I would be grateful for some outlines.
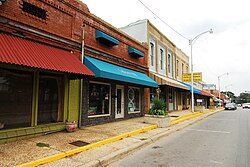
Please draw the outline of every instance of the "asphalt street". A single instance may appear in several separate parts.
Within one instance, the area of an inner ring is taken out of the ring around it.
[[[154,166],[163,167],[249,167],[250,165],[250,109],[245,109],[239,108],[235,111],[229,111],[225,110],[208,117],[201,121],[185,128],[169,136],[167,136],[144,148],[132,154],[121,160],[109,165],[111,167],[123,166],[138,167],[150,167]]]

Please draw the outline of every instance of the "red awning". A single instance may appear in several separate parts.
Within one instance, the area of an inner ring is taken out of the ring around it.
[[[41,44],[27,40],[17,37],[1,33],[0,36],[0,62],[5,63],[24,66],[36,68],[49,70],[68,73],[78,75],[90,76],[94,76],[93,72],[86,67],[76,56],[71,53],[64,50],[59,49]]]
[[[209,93],[202,90],[198,90],[202,93],[200,94],[204,96],[212,97],[213,95]]]

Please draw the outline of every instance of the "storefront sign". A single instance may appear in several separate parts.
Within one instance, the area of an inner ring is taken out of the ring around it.
[[[197,102],[201,102],[199,103],[203,102],[203,99],[197,99]]]

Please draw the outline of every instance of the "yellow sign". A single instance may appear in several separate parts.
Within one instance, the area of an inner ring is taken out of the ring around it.
[[[202,81],[202,72],[195,72],[197,73],[193,73],[193,78],[194,82],[197,82]]]
[[[202,81],[202,72],[195,72],[197,73],[193,73],[193,81],[196,82]],[[186,73],[182,75],[182,81],[185,82],[191,82],[191,73]]]
[[[184,73],[186,74],[182,74],[182,81],[185,82],[191,82],[191,73]]]

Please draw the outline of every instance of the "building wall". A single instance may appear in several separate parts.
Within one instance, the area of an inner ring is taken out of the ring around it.
[[[134,37],[136,36],[135,40],[136,38],[138,41],[147,43],[148,41],[147,24],[147,20],[145,19],[143,20],[141,20],[134,23],[132,23],[125,27],[119,28],[119,29],[128,34],[130,34],[130,36]],[[145,28],[146,26],[146,30]]]
[[[0,18],[0,31],[6,33],[24,38],[33,41],[59,48],[74,53],[72,54],[80,59],[81,55],[82,37],[82,33],[83,19],[86,14],[85,13],[89,11],[86,5],[79,1],[75,0],[56,0],[52,1],[44,0],[8,0],[0,6],[1,15]],[[64,122],[67,120],[73,120],[77,121],[79,110],[79,92],[80,88],[79,81],[69,81],[66,74],[65,77],[65,87],[64,110]],[[64,123],[53,125],[53,124],[36,127],[36,126],[31,127],[5,131],[1,131],[0,136],[0,141],[11,140],[30,135],[35,135],[49,132],[53,132],[65,129]],[[34,15],[24,11],[23,12],[24,4],[32,5],[42,11],[46,11],[46,17],[42,18]],[[0,67],[11,69],[20,69],[10,65],[0,64]],[[28,69],[27,68],[20,67],[22,71]],[[33,69],[29,69],[31,71],[36,71]],[[36,123],[36,120],[31,121]]]
[[[84,51],[84,55],[97,59],[126,68],[140,72],[148,75],[148,66],[147,62],[148,58],[148,45],[140,42],[134,39],[115,27],[104,21],[98,17],[88,12],[84,18],[84,42],[85,46]],[[96,79],[86,80],[84,83],[84,87],[83,94],[88,95],[90,90],[89,91],[89,86],[91,81],[105,83],[110,85],[111,91],[111,109],[110,113],[103,116],[88,116],[88,104],[89,100],[87,96],[84,96],[83,105],[83,112],[81,118],[82,126],[89,125],[109,122],[111,121],[122,120],[115,118],[115,93],[116,85],[120,85],[124,86],[124,118],[122,119],[127,119],[144,115],[144,112],[148,112],[148,104],[144,99],[148,99],[148,95],[144,93],[149,89],[147,88],[140,87],[141,91],[141,110],[139,113],[129,114],[126,111],[128,110],[127,101],[128,93],[127,95],[128,87],[133,85],[125,82],[118,82],[105,79]],[[99,30],[116,39],[119,41],[119,44],[114,46],[108,46],[101,43],[96,37],[96,30]],[[131,56],[128,52],[128,47],[131,46],[145,54],[144,57],[137,57]]]
[[[183,73],[189,73],[189,57],[182,51],[161,32],[160,32],[158,28],[153,25],[149,20],[145,19],[132,23],[125,27],[121,28],[121,30],[127,33],[136,39],[142,42],[148,42],[149,48],[148,55],[148,59],[149,71],[155,73],[159,74],[165,77],[181,81]],[[186,96],[182,96],[178,90],[171,86],[167,86],[167,91],[162,90],[165,92],[165,97],[167,104],[167,110],[177,110],[181,108],[186,108],[188,107],[183,107],[184,103],[182,98],[186,98]],[[147,35],[143,35],[148,39],[145,41],[141,36],[145,33],[139,33],[138,30],[142,32],[147,31]],[[164,55],[163,59],[164,63],[162,62],[161,51]],[[178,60],[178,65],[176,64]],[[162,64],[163,66],[165,68],[162,68]],[[178,70],[178,75],[176,74]]]
[[[147,56],[148,48],[147,44],[144,45],[143,46],[141,42],[135,40],[116,28],[97,17],[92,14],[89,14],[88,16],[84,18],[85,29],[85,33],[84,38],[86,50],[85,49],[85,54],[96,58],[104,60],[108,62],[112,62],[114,64],[135,70],[140,72],[147,73],[148,64],[147,63]],[[111,47],[108,47],[99,43],[95,37],[95,33],[96,29],[100,30],[105,33],[115,38],[120,41],[119,45]],[[131,46],[135,48],[144,53],[144,57],[140,58],[136,58],[128,54],[128,46]],[[103,55],[102,57],[97,55],[89,50],[87,49],[93,49],[99,52]],[[106,57],[104,56],[106,53]],[[109,55],[109,60],[108,58]]]

